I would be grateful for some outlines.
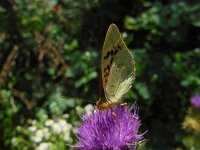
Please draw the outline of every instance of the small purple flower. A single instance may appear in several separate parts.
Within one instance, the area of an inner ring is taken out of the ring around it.
[[[141,124],[139,118],[138,113],[138,109],[136,106],[132,114],[128,107],[115,107],[111,110],[109,108],[103,111],[98,110],[89,115],[87,114],[82,115],[83,124],[77,129],[78,144],[75,148],[83,150],[123,150],[127,148],[135,149],[136,147],[143,138],[144,133],[142,134],[138,134],[138,130]]]
[[[200,95],[196,95],[196,96],[191,97],[190,101],[191,101],[192,106],[198,109],[200,109]]]

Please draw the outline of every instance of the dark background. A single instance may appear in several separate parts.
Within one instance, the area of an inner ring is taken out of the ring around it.
[[[25,133],[27,128],[29,119],[33,119],[40,120],[41,115],[45,115],[49,118],[55,118],[60,116],[65,113],[69,114],[68,122],[72,124],[80,119],[76,111],[77,106],[82,107],[90,103],[95,104],[98,99],[100,67],[100,56],[103,43],[107,29],[111,23],[115,23],[121,32],[127,45],[133,54],[136,62],[136,79],[132,89],[125,97],[126,101],[131,104],[137,99],[140,109],[140,114],[142,122],[141,131],[149,130],[145,136],[149,141],[147,142],[146,149],[159,150],[167,150],[179,148],[184,148],[182,140],[186,133],[181,126],[185,115],[190,104],[189,99],[192,95],[199,94],[200,88],[200,18],[200,2],[196,0],[165,0],[161,1],[149,0],[86,0],[82,1],[74,0],[24,0],[20,1],[16,0],[2,0],[0,3],[0,122],[0,144],[3,149],[19,149],[20,145],[29,149],[34,149],[29,136]],[[16,144],[12,144],[12,137],[20,137],[21,141]],[[21,126],[24,132],[15,130],[17,126]],[[62,95],[68,98],[63,100]],[[59,109],[54,108],[54,103]],[[71,138],[75,139],[73,133]]]

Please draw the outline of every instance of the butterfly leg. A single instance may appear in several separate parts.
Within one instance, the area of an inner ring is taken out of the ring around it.
[[[116,114],[111,107],[112,116],[113,115],[116,120],[116,127],[118,131],[119,129],[119,120]]]
[[[121,106],[127,106],[127,103],[123,103],[121,104],[119,105]]]
[[[116,118],[117,118],[116,114],[113,110],[111,107],[111,109],[112,115]]]

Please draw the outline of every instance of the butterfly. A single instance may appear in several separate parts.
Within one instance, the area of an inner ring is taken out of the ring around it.
[[[111,24],[108,29],[105,39],[102,52],[101,61],[101,69],[100,86],[100,90],[99,99],[96,104],[97,108],[100,110],[113,107],[120,104],[121,106],[120,102],[124,94],[128,92],[131,87],[133,82],[135,79],[135,74],[136,70],[135,66],[135,62],[131,53],[124,42],[118,28],[115,24]]]

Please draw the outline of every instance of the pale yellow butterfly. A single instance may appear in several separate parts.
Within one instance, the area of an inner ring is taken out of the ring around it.
[[[101,110],[103,109],[110,108],[119,104],[120,104],[120,99],[121,101],[123,95],[128,92],[131,87],[133,82],[135,79],[135,70],[136,72],[135,63],[133,57],[131,53],[128,49],[122,38],[120,33],[119,30],[115,24],[111,24],[107,32],[103,47],[101,60],[101,64],[100,91],[100,95],[99,99],[96,104],[97,108]]]

